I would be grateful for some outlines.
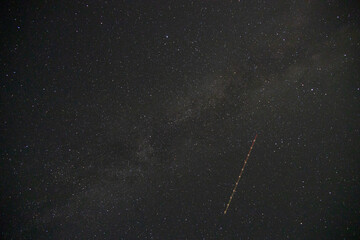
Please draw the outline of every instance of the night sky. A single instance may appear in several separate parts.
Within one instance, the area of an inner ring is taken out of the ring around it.
[[[0,172],[0,209],[1,239],[360,239],[360,66],[360,5],[358,1],[109,1],[7,1],[1,8],[1,39]],[[223,213],[252,142],[257,133],[258,136],[227,214]]]

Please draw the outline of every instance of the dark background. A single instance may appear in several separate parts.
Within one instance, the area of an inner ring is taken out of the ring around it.
[[[0,215],[2,239],[356,239],[360,237],[359,158],[359,105],[360,83],[359,59],[360,37],[358,1],[242,1],[9,1],[1,7],[1,202]],[[257,132],[258,137],[227,215],[223,212],[252,141]]]

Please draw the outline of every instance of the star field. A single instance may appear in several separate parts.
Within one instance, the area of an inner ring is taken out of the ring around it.
[[[71,1],[18,2],[5,3],[2,9],[1,76],[1,132],[0,199],[1,239],[358,239],[360,235],[359,141],[360,51],[359,5],[357,1]],[[224,210],[256,133],[257,138],[226,215]]]

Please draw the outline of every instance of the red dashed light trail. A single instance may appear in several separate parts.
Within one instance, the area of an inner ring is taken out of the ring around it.
[[[227,204],[226,208],[224,212],[224,216],[226,214],[230,205],[231,201],[233,197],[237,187],[240,179],[241,177],[247,162],[253,147],[255,143],[256,139],[258,135],[259,134],[256,134],[246,158],[243,166],[240,173],[234,188],[231,195],[228,203]]]

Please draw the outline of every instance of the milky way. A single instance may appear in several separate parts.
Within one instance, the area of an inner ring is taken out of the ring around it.
[[[1,121],[1,239],[282,239],[354,239],[359,238],[359,109],[359,49],[360,43],[359,20],[360,14],[357,1],[293,1],[289,2],[279,1],[172,1],[162,4],[145,1],[134,2],[118,1],[92,2],[63,1],[56,3],[9,3],[3,9],[3,31],[6,36],[2,42]],[[252,140],[258,132],[259,137],[232,201],[230,209],[224,217],[223,212]]]

